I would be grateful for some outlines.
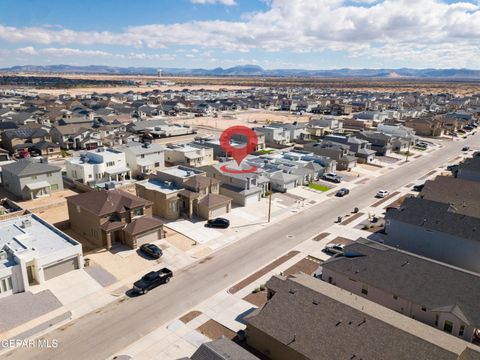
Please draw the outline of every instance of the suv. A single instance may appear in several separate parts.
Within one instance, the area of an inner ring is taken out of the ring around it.
[[[150,272],[145,275],[139,280],[135,282],[133,287],[133,291],[140,294],[146,294],[150,290],[158,286],[169,282],[171,277],[173,277],[173,272],[166,268],[162,268],[161,270],[155,271]]]
[[[325,173],[322,178],[325,180],[337,183],[339,183],[341,182],[343,178],[340,176],[334,173]]]
[[[211,220],[210,221],[209,219],[205,225],[206,227],[219,228],[228,228],[230,224],[229,220],[224,218],[216,218]]]
[[[417,192],[421,192],[423,189],[425,185],[426,184],[420,184],[413,186],[413,190]]]
[[[338,190],[336,194],[337,197],[342,197],[348,194],[349,194],[349,189],[345,188],[341,188],[343,189]]]

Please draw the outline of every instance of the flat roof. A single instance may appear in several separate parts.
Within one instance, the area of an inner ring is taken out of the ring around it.
[[[183,178],[189,177],[201,174],[205,173],[204,172],[198,169],[180,166],[175,166],[173,167],[169,167],[161,170],[160,172],[163,173],[172,175]]]
[[[155,178],[150,178],[150,179],[140,182],[137,184],[144,186],[146,189],[158,191],[167,194],[179,191],[182,189],[178,187],[172,182],[165,181]]]
[[[46,256],[63,249],[80,244],[67,235],[33,214],[29,214],[6,220],[0,222],[0,250],[6,247],[17,255],[25,254],[29,254],[34,258],[39,258]],[[0,263],[0,267],[9,267],[16,264],[11,261],[6,261]]]

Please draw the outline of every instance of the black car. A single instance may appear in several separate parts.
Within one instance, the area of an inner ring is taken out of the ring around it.
[[[140,280],[135,282],[133,287],[133,291],[140,294],[144,294],[158,286],[169,282],[171,277],[173,277],[173,272],[166,268],[162,268],[161,270],[155,271],[150,272],[143,276]]]
[[[338,190],[336,194],[337,197],[342,197],[348,194],[349,194],[349,189],[345,188],[341,188],[343,189]]]
[[[142,252],[152,257],[152,258],[159,259],[163,254],[162,250],[157,246],[153,244],[146,243],[141,246],[140,249]]]
[[[421,184],[413,186],[413,190],[417,192],[421,192],[423,189],[425,185],[426,184]]]
[[[471,148],[468,146],[464,146],[462,149],[462,151],[467,151]]]
[[[228,219],[222,218],[216,218],[214,219],[208,220],[205,226],[215,228],[228,228],[230,224],[230,222]]]

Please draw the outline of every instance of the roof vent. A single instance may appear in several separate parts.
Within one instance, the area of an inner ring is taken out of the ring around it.
[[[22,228],[26,228],[31,227],[31,221],[28,219],[24,219],[26,220],[22,220],[22,224],[21,226]]]
[[[296,290],[290,289],[289,292],[291,294],[295,294],[296,292]]]

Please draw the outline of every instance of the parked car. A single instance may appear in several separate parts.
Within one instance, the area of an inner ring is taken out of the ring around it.
[[[349,194],[349,189],[345,188],[341,188],[343,189],[338,190],[336,194],[337,197],[342,197],[348,194]]]
[[[446,169],[449,171],[456,172],[454,171],[458,170],[459,165],[457,164],[450,164],[452,165],[448,165]]]
[[[413,190],[419,192],[421,192],[423,189],[425,185],[426,184],[420,184],[413,186]]]
[[[228,219],[222,218],[216,218],[214,219],[208,220],[205,226],[215,228],[228,228],[230,224],[230,222]]]
[[[324,248],[324,252],[331,254],[343,254],[344,249],[345,245],[343,244],[329,244]]]
[[[343,178],[340,176],[334,173],[325,173],[322,178],[325,180],[337,183],[339,183],[341,182]]]
[[[133,289],[134,293],[145,294],[149,291],[161,285],[169,282],[171,277],[173,277],[173,272],[167,268],[162,268],[161,270],[155,271],[150,272],[145,275],[139,280],[134,283]]]
[[[464,146],[462,149],[462,151],[469,151],[470,147],[468,146]]]
[[[158,259],[163,255],[163,253],[161,249],[157,246],[153,244],[145,243],[147,244],[143,244],[140,248],[140,251],[153,258]]]
[[[377,198],[384,198],[390,193],[386,190],[379,190],[376,195]]]

